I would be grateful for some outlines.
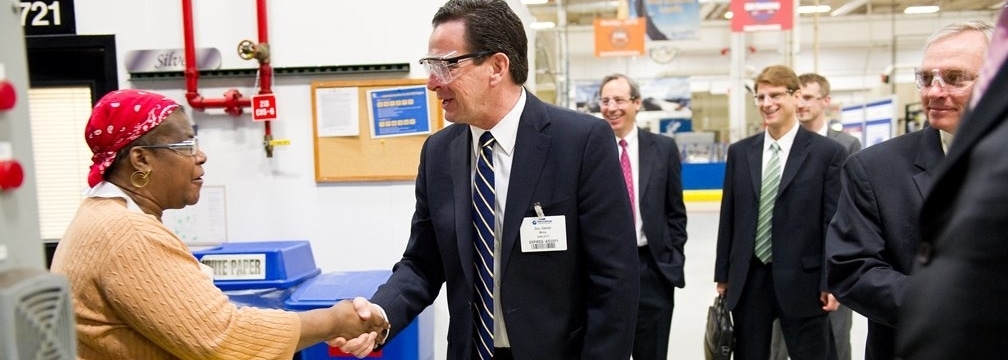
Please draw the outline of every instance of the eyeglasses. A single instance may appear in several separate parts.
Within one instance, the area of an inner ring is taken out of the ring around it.
[[[434,75],[437,80],[442,84],[447,84],[454,80],[454,76],[452,70],[458,67],[459,63],[466,60],[478,58],[491,54],[493,52],[483,51],[452,57],[447,57],[455,53],[454,51],[445,55],[436,57],[425,57],[420,59],[419,63],[424,66],[428,74]]]
[[[946,70],[938,69],[933,69],[924,71],[915,71],[915,86],[922,92],[926,91],[937,83],[942,89],[951,94],[955,94],[960,95],[969,92],[977,77],[977,76],[964,70],[958,69],[950,69]]]
[[[784,95],[790,95],[794,93],[794,90],[788,90],[785,92],[771,92],[773,93],[755,95],[753,98],[756,105],[760,106],[766,103],[778,103],[782,100]]]
[[[622,108],[626,107],[630,102],[635,101],[637,97],[624,98],[620,97],[616,97],[610,98],[605,97],[598,99],[600,106],[611,106],[615,107]]]
[[[196,156],[199,151],[198,142],[197,138],[195,137],[178,143],[159,145],[155,145],[139,146],[137,147],[152,149],[170,149],[181,155],[190,156]]]
[[[810,103],[814,101],[818,101],[823,99],[823,97],[821,96],[816,96],[809,94],[804,94],[799,100],[803,103]]]

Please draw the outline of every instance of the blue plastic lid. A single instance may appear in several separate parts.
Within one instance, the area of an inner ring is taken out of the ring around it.
[[[192,253],[200,262],[214,269],[214,284],[222,290],[236,290],[274,288],[289,288],[321,273],[320,269],[316,267],[309,242],[303,240],[290,241],[242,242],[225,243],[213,248],[196,250]]]
[[[368,271],[353,271],[325,273],[311,279],[299,286],[285,303],[290,310],[307,310],[328,307],[341,300],[359,297],[369,298],[374,295],[379,286],[385,283],[391,274],[391,270],[370,270]]]

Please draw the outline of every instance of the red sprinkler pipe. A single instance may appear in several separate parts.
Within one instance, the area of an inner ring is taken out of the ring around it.
[[[258,94],[272,94],[271,86],[272,84],[273,71],[270,62],[270,57],[269,48],[266,0],[257,0],[257,14],[258,26],[259,46],[266,46],[266,55],[257,57],[260,64],[259,77],[260,89]],[[272,139],[271,130],[271,121],[264,121],[264,146],[267,153],[267,157],[272,157],[272,150],[273,146],[269,143]]]
[[[197,87],[199,74],[195,54],[195,50],[193,30],[193,19],[192,0],[182,0],[185,53],[185,69],[184,73],[187,87],[186,97],[190,106],[197,110],[203,111],[207,108],[224,108],[226,113],[235,116],[241,115],[243,107],[251,107],[251,100],[242,96],[238,90],[234,89],[226,91],[223,98],[212,99],[206,98],[199,94]]]

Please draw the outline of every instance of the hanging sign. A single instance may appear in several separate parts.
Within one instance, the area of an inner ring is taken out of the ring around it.
[[[624,56],[638,56],[644,54],[644,41],[646,20],[642,17],[637,18],[619,19],[595,19],[594,24],[594,28],[595,46],[594,53],[596,57]]]
[[[732,32],[744,32],[774,30],[789,30],[793,28],[794,12],[794,4],[793,0],[731,0],[730,9],[733,14],[731,21],[731,28]]]

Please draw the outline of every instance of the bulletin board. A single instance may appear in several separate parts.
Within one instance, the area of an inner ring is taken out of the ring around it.
[[[383,181],[412,180],[416,178],[421,148],[427,136],[443,127],[443,115],[441,105],[435,94],[425,90],[426,79],[382,79],[378,80],[329,81],[312,82],[311,91],[316,182]],[[408,96],[394,104],[406,103],[412,105],[400,111],[378,113],[378,104],[392,104],[373,100],[379,93],[393,93],[401,91]],[[426,126],[411,128],[412,123],[422,124],[426,120]],[[394,124],[390,128],[384,124]]]

